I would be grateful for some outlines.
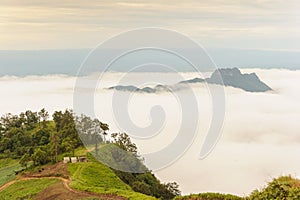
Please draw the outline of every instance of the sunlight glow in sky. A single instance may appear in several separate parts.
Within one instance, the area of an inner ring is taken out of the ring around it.
[[[228,48],[290,50],[299,50],[300,38],[300,3],[295,0],[239,0],[230,0],[222,1],[218,0],[204,1],[191,0],[185,1],[160,1],[156,0],[148,1],[143,0],[137,1],[124,1],[94,0],[88,1],[72,0],[54,0],[50,1],[36,0],[23,1],[19,0],[0,0],[0,42],[2,50],[27,49],[66,49],[94,47],[100,42],[121,32],[135,28],[148,27],[158,27],[176,30],[193,38],[207,47]]]

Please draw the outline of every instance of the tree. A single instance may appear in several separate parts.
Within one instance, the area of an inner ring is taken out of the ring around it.
[[[49,114],[45,109],[44,107],[43,109],[40,109],[42,110],[38,112],[38,113],[40,117],[43,121],[42,120],[43,128],[46,128],[46,124],[48,117],[49,119]]]
[[[179,190],[179,186],[176,182],[172,182],[170,183],[164,184],[165,189],[167,190],[166,195],[166,197],[172,199],[176,196],[180,196],[181,195],[181,191]]]
[[[37,113],[38,112],[33,112],[29,110],[28,109],[25,113],[25,125],[26,125],[28,130],[33,129],[38,122],[39,124],[40,119]]]
[[[54,161],[57,162],[58,162],[58,158],[59,144],[59,136],[58,132],[54,131],[56,132],[52,132],[51,137],[50,148],[51,152],[54,152]]]
[[[2,124],[2,130],[7,131],[11,128],[20,128],[22,124],[20,122],[18,116],[14,115],[10,114],[12,113],[8,113],[4,115],[3,115],[0,120],[1,126]]]
[[[125,133],[114,133],[111,135],[114,141],[114,143],[124,150],[128,152],[130,152],[136,154],[137,154],[137,146],[133,143],[131,141],[130,137]]]
[[[108,129],[109,131],[109,126],[106,124],[101,122],[97,119],[91,119],[90,117],[83,115],[79,116],[77,116],[75,120],[76,122],[76,129],[82,141],[85,145],[90,145],[94,144],[95,146],[95,152],[97,156],[98,154],[98,144],[103,141],[103,139],[107,133]],[[103,138],[101,137],[102,135],[103,137]]]
[[[71,152],[73,156],[75,156],[76,142],[73,138],[71,138],[67,137],[69,138],[64,139],[62,143],[62,146],[66,152]]]
[[[254,190],[248,198],[247,196],[247,200],[254,200],[275,199],[300,199],[300,180],[294,178],[290,176],[283,176],[278,178],[277,178],[268,183],[267,187],[263,188],[260,192],[259,190]]]
[[[147,195],[151,195],[151,189],[149,185],[144,182],[138,181],[134,181],[136,182],[131,183],[131,187],[134,191],[142,193]]]
[[[48,161],[48,159],[47,152],[43,150],[40,148],[38,148],[34,153],[32,156],[32,160],[33,160],[35,165],[42,165],[47,163]]]
[[[59,133],[59,131],[61,128],[61,123],[63,116],[63,115],[62,111],[55,111],[53,115],[52,116],[55,123],[57,133],[58,131]]]
[[[102,132],[103,134],[103,130],[101,126],[102,124],[98,119],[94,119],[92,122],[92,126],[91,127],[92,131],[93,139],[95,143],[95,152],[97,157],[98,155],[99,150],[98,148],[98,144],[101,140],[102,139],[101,136]]]
[[[100,122],[100,126],[103,131],[102,133],[103,135],[103,140],[105,144],[106,142],[106,136],[108,135],[107,131],[109,130],[109,125],[104,123]]]

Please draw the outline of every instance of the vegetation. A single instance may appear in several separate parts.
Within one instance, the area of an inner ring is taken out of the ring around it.
[[[0,186],[15,179],[16,175],[15,176],[15,171],[19,171],[21,168],[21,167],[16,160],[8,159],[4,159],[0,160]]]
[[[192,200],[243,200],[241,199],[248,200],[283,200],[281,199],[290,200],[296,200],[300,199],[300,180],[292,177],[290,176],[281,176],[281,177],[273,179],[272,181],[268,183],[266,187],[260,190],[254,190],[249,196],[245,197],[240,197],[228,194],[210,193],[192,194],[187,196],[179,197],[179,196],[174,199],[179,200],[183,200],[187,199]]]
[[[35,165],[42,165],[52,161],[53,162],[58,162],[58,153],[70,152],[74,152],[75,148],[79,147],[82,143],[76,131],[74,118],[72,111],[68,110],[54,112],[53,117],[53,121],[48,121],[49,114],[44,108],[38,112],[29,111],[23,112],[18,115],[7,114],[1,117],[0,122],[0,156],[3,158],[8,158],[21,159],[21,166],[27,167],[27,162],[33,161]]]
[[[150,172],[148,172],[140,174],[134,174],[115,170],[115,174],[116,174],[127,184],[135,191],[158,198],[163,199],[172,199],[176,196],[181,194],[178,188],[179,187],[177,183],[171,183],[163,184]]]
[[[155,198],[139,193],[135,192],[126,184],[109,168],[107,166],[95,161],[85,163],[77,163],[69,164],[69,171],[72,178],[71,187],[78,190],[104,194],[114,194],[119,196],[123,196],[129,199],[153,199]]]
[[[212,193],[201,193],[199,194],[193,194],[186,196],[180,197],[176,197],[175,200],[241,200],[244,198],[228,194]]]
[[[53,184],[58,182],[60,180],[52,179],[34,179],[32,180],[23,180],[19,181],[2,191],[0,191],[0,199],[6,200],[23,199],[33,199],[34,196],[49,186]]]
[[[293,178],[290,176],[283,176],[272,180],[274,181],[268,183],[267,187],[263,188],[261,191],[257,190],[251,193],[250,197],[246,198],[249,200],[254,200],[275,199],[285,199],[289,200],[300,199],[300,180]]]
[[[109,193],[120,195],[134,199],[155,197],[165,199],[170,199],[179,194],[178,185],[174,183],[161,184],[159,180],[148,170],[139,156],[136,145],[132,143],[129,136],[125,133],[114,133],[111,135],[112,141],[106,139],[110,127],[97,119],[92,119],[85,115],[75,116],[71,110],[59,111],[55,111],[52,116],[53,120],[49,120],[50,116],[47,110],[43,109],[38,112],[28,111],[20,113],[19,115],[7,114],[0,118],[0,158],[9,159],[19,159],[19,166],[26,170],[31,164],[33,169],[37,166],[43,166],[49,163],[55,163],[61,160],[63,156],[73,156],[77,153],[84,154],[87,152],[84,146],[90,147],[94,156],[102,161],[109,161],[108,166],[112,167],[115,171],[102,164],[97,162],[91,157],[88,159],[93,161],[89,163],[70,164],[70,172],[74,178],[71,184],[76,189],[100,193]],[[19,168],[15,167],[0,170],[5,178],[11,171]],[[14,175],[7,179],[2,178],[3,183],[13,179]],[[101,181],[88,178],[101,177]],[[128,173],[117,171],[120,167]],[[135,172],[144,172],[141,174],[135,174]]]
[[[178,184],[174,182],[172,183],[162,184],[146,167],[142,162],[138,155],[137,147],[131,140],[127,134],[123,133],[112,133],[113,142],[104,146],[100,149],[99,154],[97,158],[102,162],[113,168],[114,172],[122,181],[130,186],[134,191],[138,192],[158,198],[163,199],[172,199],[176,196],[180,195],[180,192]]]
[[[8,158],[6,159],[0,159],[0,168],[3,168],[9,166],[14,165],[18,163],[18,161],[13,159]]]

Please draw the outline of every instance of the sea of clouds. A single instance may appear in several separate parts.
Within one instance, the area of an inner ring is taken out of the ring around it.
[[[197,100],[199,113],[199,124],[196,135],[190,147],[176,162],[154,173],[163,181],[175,181],[179,183],[181,191],[185,194],[211,191],[247,195],[253,190],[261,187],[269,180],[280,175],[290,174],[294,176],[300,176],[300,72],[281,69],[241,69],[243,73],[255,72],[263,81],[271,87],[273,91],[262,93],[254,93],[246,92],[240,89],[229,87],[225,87],[226,107],[226,116],[224,121],[222,135],[214,150],[207,158],[200,160],[199,153],[210,125],[212,113],[212,106],[209,92],[205,84],[195,84],[191,86]],[[45,107],[51,114],[56,110],[63,110],[67,108],[73,109],[73,95],[76,77],[61,75],[51,75],[47,76],[36,76],[18,77],[6,76],[0,77],[0,85],[1,99],[0,114],[11,113],[16,114],[29,109],[37,111]],[[180,127],[182,110],[180,103],[174,94],[165,92],[151,94],[139,93],[133,93],[129,101],[128,110],[131,122],[143,128],[151,123],[150,111],[153,106],[160,105],[164,110],[166,117],[161,132],[148,139],[134,139],[138,146],[141,153],[154,152],[167,146],[176,136]],[[120,114],[112,108],[112,100],[114,91],[105,89],[117,85],[118,81],[126,75],[125,73],[109,72],[102,76],[94,95],[95,101],[94,109],[100,120],[109,124],[112,132],[122,130],[115,116]],[[181,80],[179,76],[171,73],[134,73],[129,79],[130,84],[141,83],[146,76],[148,79],[162,77],[162,84],[174,84]],[[185,79],[194,78],[199,75],[192,73],[182,73],[179,75]],[[185,94],[185,90],[180,90],[181,94]]]

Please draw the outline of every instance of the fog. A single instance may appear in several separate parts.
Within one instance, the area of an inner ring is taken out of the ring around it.
[[[224,121],[222,135],[215,148],[207,158],[200,160],[199,154],[211,121],[212,109],[210,94],[205,84],[195,84],[191,85],[198,104],[199,116],[199,124],[196,136],[189,149],[175,162],[154,173],[163,181],[175,181],[179,183],[181,191],[185,194],[212,191],[246,195],[255,189],[263,186],[266,182],[279,175],[290,174],[294,176],[300,176],[300,122],[300,71],[293,71],[281,69],[244,69],[240,71],[250,73],[255,71],[261,80],[271,87],[274,91],[263,93],[251,93],[235,88],[225,87],[226,109],[226,116]],[[55,110],[73,108],[73,94],[76,77],[57,75],[49,76],[35,76],[19,77],[5,76],[0,78],[0,87],[1,97],[0,114],[9,113],[17,114],[28,109],[37,111],[44,107],[51,113]],[[140,153],[154,152],[165,147],[174,139],[181,125],[182,106],[174,94],[167,92],[153,94],[133,93],[129,99],[128,112],[132,122],[141,128],[151,124],[150,112],[153,106],[160,105],[165,112],[166,118],[160,133],[146,139],[132,139],[137,143]],[[95,94],[95,112],[100,120],[109,124],[112,132],[117,131],[124,131],[114,115],[120,114],[113,111],[111,102],[114,92],[105,88],[117,85],[118,81],[127,75],[123,73],[111,72],[102,76]],[[161,84],[173,84],[181,81],[180,77],[186,79],[194,78],[198,74],[192,73],[173,74],[169,73],[134,73],[129,79],[130,84],[140,84],[145,78],[157,80],[157,77],[163,77]],[[154,85],[159,82],[155,81],[149,85]],[[183,95],[187,91],[179,90]]]

